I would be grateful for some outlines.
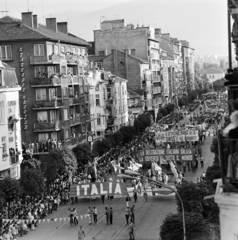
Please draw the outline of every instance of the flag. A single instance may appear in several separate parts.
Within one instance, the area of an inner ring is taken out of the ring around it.
[[[175,178],[177,182],[178,177],[178,173],[176,169],[174,164],[170,161],[169,162],[171,168],[171,172],[172,171],[175,177]]]

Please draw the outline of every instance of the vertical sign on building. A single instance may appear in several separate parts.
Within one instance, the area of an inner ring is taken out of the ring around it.
[[[27,117],[26,100],[26,96],[25,79],[25,74],[24,63],[23,52],[23,48],[21,48],[23,47],[19,48],[19,56],[20,64],[21,80],[21,85],[22,99],[22,103],[23,119],[24,129],[25,131],[28,127],[27,122]]]

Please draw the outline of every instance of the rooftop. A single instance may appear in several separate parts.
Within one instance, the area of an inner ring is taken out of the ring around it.
[[[68,34],[58,31],[56,32],[47,28],[45,25],[40,24],[39,23],[37,28],[32,28],[22,23],[22,21],[18,19],[10,17],[11,16],[6,16],[0,19],[0,41],[5,41],[38,40],[47,40],[60,41],[66,43],[70,43],[78,45],[88,46],[91,44],[88,44],[85,40],[75,36],[69,33]]]
[[[214,68],[210,68],[206,70],[202,73],[205,74],[222,74],[224,73],[220,70]]]

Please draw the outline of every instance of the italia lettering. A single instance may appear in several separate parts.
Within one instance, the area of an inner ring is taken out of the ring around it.
[[[103,188],[103,183],[100,183],[100,191],[101,195],[107,195],[107,191],[104,191]]]
[[[84,190],[84,195],[87,195],[87,190],[89,187],[89,185],[81,185],[81,188],[85,189]]]

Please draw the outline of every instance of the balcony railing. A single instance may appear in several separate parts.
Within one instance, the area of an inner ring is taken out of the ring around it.
[[[153,82],[160,82],[161,81],[160,76],[153,76]]]
[[[31,65],[44,64],[59,64],[61,59],[61,56],[59,55],[52,54],[54,55],[46,56],[30,56],[30,63]]]
[[[19,162],[19,156],[17,155],[10,155],[9,158],[10,161],[10,165],[12,165]]]
[[[80,116],[75,116],[77,117],[72,117],[74,118],[70,119],[70,125],[74,125],[81,124],[81,121]]]
[[[33,110],[48,109],[54,108],[58,108],[63,107],[63,105],[62,100],[54,100],[50,101],[49,100],[45,101],[36,101],[33,106]]]
[[[61,129],[62,123],[61,121],[57,121],[53,123],[45,122],[39,122],[34,124],[34,132],[44,132],[57,131]]]
[[[42,87],[43,86],[57,86],[61,85],[61,78],[57,77],[53,77],[55,78],[35,78],[31,80],[31,87],[36,86]]]
[[[69,105],[78,105],[82,103],[83,103],[83,98],[81,97],[73,98],[75,97],[69,97]]]
[[[220,132],[218,132],[219,151],[220,159],[221,170],[222,176],[223,186],[224,192],[234,192],[238,193],[238,150],[237,143],[238,139],[226,139],[222,136]]]

